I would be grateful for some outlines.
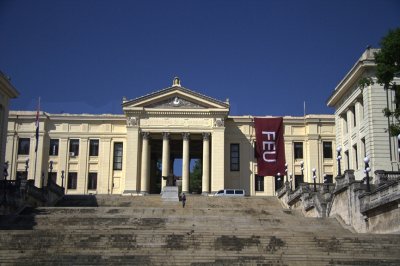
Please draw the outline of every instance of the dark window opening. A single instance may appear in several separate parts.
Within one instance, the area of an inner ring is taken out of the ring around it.
[[[67,188],[70,189],[77,189],[77,173],[73,172],[74,173],[68,173],[68,177]]]
[[[78,156],[79,154],[79,139],[71,139],[70,142],[69,150],[70,154],[70,156]]]
[[[303,159],[303,143],[301,142],[294,142],[294,159]]]
[[[20,138],[18,141],[18,155],[29,155],[30,147],[30,139],[28,138]]]
[[[52,156],[56,156],[58,155],[59,147],[59,139],[50,139],[49,155]]]
[[[88,190],[96,190],[97,188],[97,173],[89,173],[88,178]]]
[[[240,149],[239,144],[233,144],[233,142],[230,146],[230,170],[233,171],[239,171],[240,169]]]
[[[121,142],[115,142],[114,145],[114,150],[113,165],[113,169],[116,170],[122,170],[123,148],[123,143]]]
[[[89,152],[89,156],[98,156],[99,150],[99,140],[97,140],[91,139],[90,141]]]
[[[256,175],[255,178],[255,191],[264,191],[264,176],[262,176]]]
[[[326,159],[331,159],[333,158],[332,147],[332,142],[323,142],[323,158]]]

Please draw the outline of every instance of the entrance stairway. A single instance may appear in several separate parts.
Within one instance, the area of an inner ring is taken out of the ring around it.
[[[162,202],[160,195],[140,197],[105,196],[66,196],[59,206],[33,209],[27,208],[18,215],[0,217],[0,265],[244,265],[400,265],[400,235],[385,235],[355,234],[345,229],[334,219],[324,219],[306,218],[296,211],[283,209],[275,197],[251,198],[232,198],[188,196],[185,209],[177,202]]]

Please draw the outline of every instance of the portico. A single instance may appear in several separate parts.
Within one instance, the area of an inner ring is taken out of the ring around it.
[[[224,160],[210,160],[214,158],[224,158],[224,135],[225,131],[224,122],[229,112],[229,104],[208,97],[184,88],[180,84],[180,80],[176,77],[173,82],[173,86],[139,98],[123,102],[123,108],[127,121],[127,163],[125,179],[125,189],[122,194],[147,194],[157,191],[154,186],[160,183],[160,190],[167,185],[167,177],[172,176],[172,167],[174,158],[182,158],[182,192],[189,192],[189,185],[190,159],[196,158],[202,160],[202,194],[208,194],[224,187]],[[161,174],[157,174],[150,166],[156,164],[161,158]]]

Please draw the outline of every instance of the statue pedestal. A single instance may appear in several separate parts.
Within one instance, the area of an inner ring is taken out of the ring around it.
[[[162,197],[163,201],[179,202],[179,196],[178,187],[176,186],[165,186],[162,191]]]

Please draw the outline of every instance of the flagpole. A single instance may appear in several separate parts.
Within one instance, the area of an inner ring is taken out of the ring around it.
[[[34,179],[36,183],[36,179],[37,161],[37,153],[39,137],[38,135],[39,133],[39,122],[40,104],[40,98],[39,96],[38,102],[38,106],[36,116],[36,122],[35,137],[36,141],[35,146],[35,157],[34,174]],[[41,187],[43,187],[43,184],[41,184]]]

